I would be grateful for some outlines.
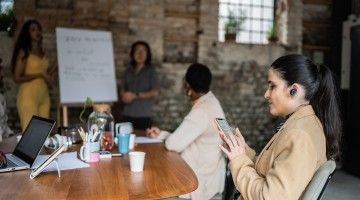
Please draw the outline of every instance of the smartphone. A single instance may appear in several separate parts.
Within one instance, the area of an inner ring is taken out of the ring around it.
[[[64,144],[61,146],[50,155],[42,164],[32,171],[30,175],[30,179],[33,179],[45,169],[58,155],[64,151],[66,146]],[[58,172],[60,178],[60,173],[58,170]]]
[[[233,128],[231,127],[230,126],[226,120],[227,119],[221,118],[216,118],[216,120],[215,120],[218,126],[226,135],[233,134]]]

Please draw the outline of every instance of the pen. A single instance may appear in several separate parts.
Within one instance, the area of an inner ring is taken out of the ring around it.
[[[99,131],[96,131],[94,135],[93,136],[92,141],[95,142],[99,133]]]
[[[120,153],[112,153],[112,155],[111,153],[112,157],[119,157],[124,155]]]

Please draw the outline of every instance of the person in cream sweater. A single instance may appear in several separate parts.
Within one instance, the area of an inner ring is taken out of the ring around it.
[[[211,82],[211,71],[204,65],[196,63],[189,66],[186,73],[184,81],[184,87],[186,95],[189,96],[193,106],[190,112],[186,115],[184,119],[177,129],[172,133],[161,130],[157,127],[153,127],[147,130],[147,135],[151,137],[157,137],[165,140],[165,147],[169,150],[178,152],[196,174],[198,181],[198,188],[191,193],[180,196],[182,198],[187,198],[203,200],[210,199],[217,193],[221,193],[223,191],[225,179],[225,158],[218,146],[223,143],[222,142],[213,123],[215,118],[224,118],[224,113],[218,100],[215,96],[209,89]]]

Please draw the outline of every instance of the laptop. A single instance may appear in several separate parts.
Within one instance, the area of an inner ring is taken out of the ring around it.
[[[0,168],[0,172],[16,171],[17,170],[30,169],[36,158],[41,150],[46,139],[54,127],[55,125],[55,121],[50,119],[46,119],[41,117],[36,116],[32,116],[32,117],[22,136],[15,149],[12,153],[5,154],[7,161],[7,166],[4,168]]]

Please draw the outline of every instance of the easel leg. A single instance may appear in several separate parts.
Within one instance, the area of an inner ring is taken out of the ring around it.
[[[68,117],[67,106],[62,106],[63,116],[63,127],[68,127]]]

